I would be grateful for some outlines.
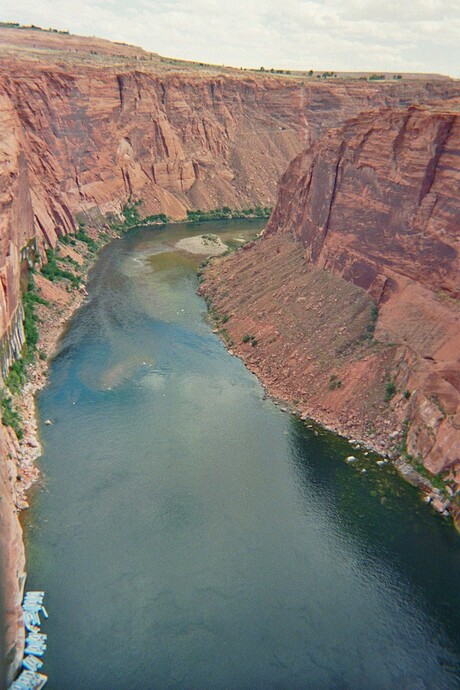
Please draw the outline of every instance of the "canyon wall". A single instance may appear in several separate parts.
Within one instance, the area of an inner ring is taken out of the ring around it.
[[[298,156],[281,180],[278,202],[267,229],[267,234],[291,231],[304,247],[306,260],[366,290],[380,307],[376,330],[377,340],[398,345],[398,361],[393,375],[401,391],[414,391],[414,399],[409,399],[407,449],[412,456],[420,456],[432,472],[441,472],[460,463],[460,227],[460,105],[458,101],[429,109],[412,107],[405,111],[387,110],[377,114],[362,115],[339,130],[331,131],[316,146]]]
[[[3,292],[0,296],[0,337],[4,332],[18,305],[19,268],[25,246],[36,247],[43,257],[45,246],[54,246],[58,236],[75,230],[77,214],[91,223],[101,223],[107,213],[118,214],[130,198],[143,199],[142,215],[164,213],[174,219],[186,218],[187,209],[242,208],[273,205],[277,181],[295,155],[318,138],[321,133],[363,110],[388,105],[399,107],[440,98],[449,99],[460,93],[458,83],[447,79],[370,82],[358,80],[312,80],[249,74],[237,70],[197,69],[195,65],[181,65],[182,72],[165,70],[163,60],[133,47],[92,39],[13,29],[0,29],[0,174],[0,270]]]
[[[403,109],[413,103],[452,98],[459,93],[458,83],[444,79],[370,83],[357,80],[318,81],[257,75],[243,71],[177,64],[128,46],[92,39],[0,28],[0,331],[3,374],[22,345],[20,292],[28,257],[36,252],[44,259],[44,248],[56,245],[57,237],[75,230],[78,213],[90,224],[103,224],[107,213],[118,214],[129,199],[143,199],[142,215],[164,212],[173,219],[185,218],[187,210],[199,208],[271,206],[276,197],[276,183],[290,161],[329,128],[364,110],[386,106]],[[306,193],[301,178],[304,168],[315,167],[316,200],[310,226],[298,235],[316,263],[326,265],[347,279],[357,270],[358,260],[351,262],[352,239],[346,232],[334,252],[328,250],[331,221],[341,212],[343,223],[353,217],[339,210],[335,168],[344,169],[345,158],[333,146],[354,151],[345,131],[343,143],[331,138],[332,148],[328,151],[323,139],[315,150],[319,163],[301,153],[283,180],[281,199],[270,224],[271,234],[296,225],[302,206],[288,190],[291,181],[303,200]],[[404,246],[424,250],[429,270],[424,281],[403,272],[404,279],[431,291],[433,275],[447,297],[433,304],[449,313],[455,257],[435,221],[442,209],[447,219],[451,211],[437,201],[433,171],[441,169],[435,152],[420,191],[418,225],[430,224]],[[15,514],[14,463],[3,461],[0,518],[4,553],[8,554],[5,597],[7,610],[7,655],[13,671],[21,654],[20,601],[24,567],[24,556],[19,523]],[[376,255],[370,260],[366,249],[359,285],[376,295],[380,282],[382,295],[398,290],[408,298],[410,288],[393,277],[403,254],[394,254],[393,265],[374,271],[381,258]],[[354,192],[349,184],[348,195],[378,194],[380,158],[373,160],[369,147],[361,146],[362,163],[358,177],[362,190]],[[409,129],[402,129],[393,157],[396,175],[404,176],[403,158]],[[2,459],[17,452],[11,430],[3,433]],[[454,427],[443,417],[438,426],[445,428],[444,443],[437,430],[435,449],[442,449]],[[441,360],[431,352],[433,381],[447,381],[447,374],[437,375]],[[446,118],[437,135],[441,147],[450,135]],[[401,192],[393,221],[404,217],[406,207]],[[428,258],[434,238],[443,266]],[[401,363],[418,356],[405,344],[400,355]],[[433,468],[445,462],[434,449],[429,457]],[[314,238],[313,225],[322,226],[323,243]],[[394,123],[408,116],[405,110],[394,113]],[[379,251],[395,250],[391,238]],[[383,204],[388,189],[382,186],[378,203]],[[367,114],[366,129],[378,126]],[[421,447],[422,441],[409,437],[409,444]],[[382,309],[378,327],[380,333],[386,311]],[[389,137],[397,125],[388,125]],[[319,182],[323,167],[326,181]]]
[[[4,119],[1,132],[13,132],[28,175],[37,233],[41,242],[54,243],[56,235],[74,228],[74,216],[81,211],[96,215],[119,210],[130,196],[145,199],[145,214],[163,212],[175,219],[185,217],[187,208],[211,209],[224,205],[239,208],[270,205],[275,201],[277,181],[293,157],[325,131],[362,111],[387,105],[400,107],[460,94],[458,83],[448,79],[413,79],[383,82],[355,80],[317,80],[282,77],[208,66],[203,70],[193,63],[183,63],[172,71],[167,60],[133,47],[94,39],[43,32],[0,28],[0,88],[5,116],[15,121],[13,129]]]
[[[24,153],[21,124],[9,98],[0,93],[0,320],[0,343],[1,375],[5,376],[9,366],[19,354],[24,338],[22,326],[22,307],[20,299],[21,251],[35,235],[27,165]],[[16,458],[18,447],[14,432],[10,429],[1,427],[0,439],[0,552],[2,563],[2,600],[4,605],[5,636],[4,640],[7,664],[10,668],[9,679],[14,668],[20,663],[24,639],[21,610],[22,590],[25,578],[25,558],[22,532],[17,515],[17,500],[16,487],[17,475]]]
[[[0,90],[19,122],[22,139],[22,150],[27,164],[37,232],[43,241],[54,244],[56,235],[73,229],[75,215],[81,211],[95,216],[120,209],[130,196],[144,199],[143,211],[147,214],[163,212],[176,219],[185,217],[187,208],[211,209],[225,205],[238,208],[273,205],[277,181],[293,157],[328,127],[335,126],[364,109],[389,104],[397,106],[452,94],[456,87],[450,82],[371,85],[365,82],[306,83],[280,78],[220,75],[168,74],[77,66],[70,72],[57,66],[31,62],[12,66],[6,59],[0,66]]]
[[[204,288],[218,311],[227,313],[226,327],[238,351],[269,386],[307,414],[348,435],[359,436],[396,458],[403,451],[434,473],[448,473],[447,497],[460,490],[460,100],[427,108],[415,107],[361,114],[341,128],[328,131],[318,142],[298,155],[280,181],[278,200],[262,239],[245,251],[240,251],[209,270]],[[257,348],[241,342],[242,334],[251,333],[257,341]]]

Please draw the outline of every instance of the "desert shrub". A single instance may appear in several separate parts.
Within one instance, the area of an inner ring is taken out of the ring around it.
[[[342,382],[338,377],[337,375],[333,374],[330,376],[329,383],[329,389],[331,390],[335,390],[341,387],[342,386]]]
[[[86,232],[82,226],[80,226],[79,230],[74,236],[75,239],[85,243],[88,247],[90,251],[95,252],[98,248],[97,242],[87,235]]]
[[[47,259],[47,263],[41,267],[41,272],[46,278],[52,282],[56,282],[63,279],[66,279],[70,281],[74,287],[78,287],[80,282],[80,277],[67,270],[61,268],[58,264],[58,258],[52,249],[46,250]],[[78,236],[80,233],[74,236],[79,240]]]
[[[377,319],[378,321],[378,308],[374,301],[372,302],[370,312],[370,319],[368,324],[366,328],[366,338],[371,339],[373,338],[375,330]]]
[[[389,402],[394,396],[396,393],[396,387],[394,383],[389,378],[386,383],[385,390],[385,396],[384,398],[385,402]]]
[[[2,420],[4,425],[11,427],[16,434],[17,438],[20,439],[23,437],[22,420],[20,413],[14,408],[12,399],[4,389],[2,392],[1,402]]]

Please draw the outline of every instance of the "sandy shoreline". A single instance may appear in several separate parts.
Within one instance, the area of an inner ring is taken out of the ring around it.
[[[207,256],[217,256],[223,254],[228,248],[217,235],[211,234],[207,234],[203,235],[199,235],[182,239],[175,243],[175,247],[180,250],[195,254],[199,254]]]

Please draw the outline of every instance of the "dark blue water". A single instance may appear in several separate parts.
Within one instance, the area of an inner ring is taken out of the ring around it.
[[[178,689],[434,689],[460,689],[460,539],[452,529],[420,502],[416,492],[387,468],[380,468],[370,456],[351,466],[343,460],[352,451],[345,441],[306,426],[264,399],[260,385],[239,360],[230,356],[204,320],[205,303],[196,295],[195,271],[201,258],[174,252],[175,240],[199,232],[222,232],[224,240],[251,236],[261,225],[237,222],[198,229],[179,225],[166,230],[138,230],[104,248],[90,277],[88,303],[74,316],[52,365],[49,385],[39,397],[40,416],[55,423],[42,429],[44,489],[37,494],[27,522],[29,586],[45,589],[49,612],[46,666],[50,690]]]

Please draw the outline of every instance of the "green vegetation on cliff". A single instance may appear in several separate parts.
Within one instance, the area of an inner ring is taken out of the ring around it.
[[[133,227],[152,224],[166,224],[170,220],[166,214],[162,213],[145,216],[141,216],[138,209],[143,203],[142,198],[134,201],[130,200],[123,206],[122,213],[123,220],[112,221],[110,225],[112,229],[117,232],[124,232]]]
[[[214,220],[247,219],[248,218],[269,218],[272,208],[258,206],[246,209],[232,209],[227,206],[223,207],[206,211],[201,209],[191,210],[187,210],[187,221],[193,223]],[[112,229],[118,232],[123,232],[131,228],[144,225],[155,224],[165,224],[171,221],[166,214],[162,213],[146,216],[141,216],[139,209],[143,203],[142,198],[125,204],[122,210],[123,221],[112,221],[110,225]]]
[[[76,233],[63,235],[59,237],[59,241],[63,244],[69,246],[76,246],[77,240],[86,244],[90,252],[95,253],[98,249],[100,245],[91,237],[86,233],[85,221],[78,221],[78,230]],[[69,257],[59,256],[54,256],[54,259],[68,263],[78,267],[78,264]],[[50,251],[54,250],[47,250],[47,256]]]
[[[10,426],[15,432],[18,438],[23,438],[21,414],[15,409],[12,395],[17,395],[21,390],[27,379],[26,370],[28,365],[34,362],[39,335],[37,325],[38,317],[35,311],[36,304],[47,304],[49,303],[37,294],[32,273],[29,280],[27,289],[23,295],[24,320],[23,325],[25,338],[20,358],[13,363],[5,380],[5,387],[1,392],[2,421],[6,426]]]
[[[35,304],[42,304],[46,305],[49,303],[38,295],[36,291],[32,274],[29,279],[28,287],[26,291],[23,295],[24,319],[23,323],[25,340],[22,350],[22,356],[14,362],[10,369],[9,373],[5,380],[5,384],[14,395],[20,391],[26,380],[26,367],[35,361],[35,354],[39,336],[37,325],[38,317],[35,311]]]
[[[19,412],[14,408],[12,399],[5,389],[2,390],[1,405],[2,421],[5,426],[11,427],[16,434],[17,438],[20,439],[23,437],[22,418]]]
[[[63,257],[59,257],[53,249],[46,250],[47,261],[48,262],[41,267],[41,272],[46,278],[52,282],[55,282],[59,280],[65,279],[69,280],[74,287],[78,287],[80,283],[80,276],[66,269],[63,269],[58,263],[59,261],[65,263],[69,261]]]
[[[271,211],[271,207],[264,207],[256,206],[255,208],[241,209],[231,209],[226,206],[224,207],[209,211],[203,211],[199,209],[187,211],[187,220],[190,222],[201,222],[211,220],[241,219],[250,218],[269,218]]]

